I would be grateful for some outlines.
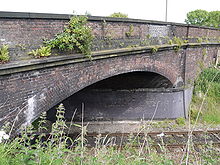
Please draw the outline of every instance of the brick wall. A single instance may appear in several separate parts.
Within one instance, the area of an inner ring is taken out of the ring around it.
[[[169,38],[173,38],[175,36],[186,39],[189,35],[192,38],[203,37],[207,37],[211,39],[220,37],[220,30],[210,28],[193,26],[189,26],[185,24],[170,23],[164,22],[140,20],[136,19],[113,18],[105,17],[89,17],[89,21],[88,25],[92,28],[92,32],[95,37],[92,48],[94,51],[99,50],[120,48],[124,47],[142,45],[142,46],[146,45],[165,44],[168,42]],[[38,47],[43,44],[43,39],[49,39],[53,38],[56,34],[62,31],[64,27],[68,22],[70,15],[44,14],[26,13],[0,12],[0,45],[5,44],[9,45],[10,49],[11,59],[12,61],[17,60],[25,60],[33,58],[27,55],[29,51]],[[128,32],[132,25],[133,31],[130,37],[126,36],[126,32]]]
[[[198,72],[195,72],[199,69],[199,65],[197,62],[204,59],[201,46],[193,47],[194,46],[182,49],[176,53],[174,50],[159,50],[156,54],[148,53],[139,53],[135,55],[130,52],[121,55],[118,52],[116,57],[102,55],[106,57],[99,56],[95,59],[91,61],[90,60],[86,60],[82,57],[80,57],[86,61],[79,62],[79,58],[64,64],[61,60],[58,65],[53,67],[47,66],[43,63],[37,62],[39,63],[34,65],[43,65],[42,69],[31,70],[30,69],[26,71],[2,75],[0,77],[0,122],[1,126],[5,121],[12,121],[16,120],[16,126],[26,123],[26,124],[37,118],[41,112],[46,111],[78,91],[96,82],[115,75],[136,71],[144,71],[153,72],[164,76],[174,85],[172,86],[180,87],[184,84],[184,80],[193,80]],[[206,46],[207,52],[207,60],[211,60],[204,64],[207,65],[212,62],[215,55],[218,49],[218,45],[214,46]]]

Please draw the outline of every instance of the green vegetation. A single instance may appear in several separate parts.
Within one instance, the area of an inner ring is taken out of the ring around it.
[[[33,55],[36,57],[43,57],[50,56],[51,54],[51,49],[57,49],[63,51],[73,51],[87,55],[87,56],[91,54],[91,46],[93,38],[91,31],[91,27],[90,29],[86,24],[87,24],[87,17],[83,16],[73,16],[70,20],[67,26],[65,27],[64,31],[56,35],[55,38],[44,42],[45,46],[43,46],[36,50],[31,51],[29,54]]]
[[[176,119],[176,123],[181,126],[185,125],[186,123],[185,122],[185,118],[181,117]]]
[[[197,37],[197,43],[202,43],[203,41],[203,39],[199,37],[198,39]]]
[[[187,40],[185,40],[185,41],[180,38],[175,36],[175,37],[172,38],[174,39],[169,39],[168,42],[169,46],[170,45],[176,44],[177,46],[174,47],[174,49],[176,52],[179,51],[179,50],[184,43],[187,43]]]
[[[9,54],[8,47],[7,45],[2,45],[4,46],[0,47],[0,62],[5,63],[3,62],[8,62],[10,58]]]
[[[208,49],[204,48],[202,50],[202,55],[205,56],[207,55],[207,50]]]
[[[51,47],[47,46],[41,46],[39,49],[33,50],[27,54],[32,55],[37,58],[43,57],[47,57],[51,55]]]
[[[128,18],[128,15],[120,12],[117,12],[112,14],[111,13],[110,17],[121,18]]]
[[[91,32],[91,28],[90,28],[86,25],[87,23],[87,17],[83,16],[73,16],[70,20],[68,24],[65,28],[63,32],[56,35],[57,36],[53,39],[48,41],[45,41],[46,46],[50,46],[49,47],[58,49],[64,51],[71,51],[73,50],[79,53],[83,53],[83,54],[87,55],[91,53],[91,45],[93,37]]]
[[[134,32],[134,26],[132,25],[129,26],[129,31],[125,33],[127,37],[131,37],[133,32]]]
[[[157,52],[159,48],[157,47],[159,46],[154,46],[153,48],[152,46],[151,53],[153,54]]]
[[[203,71],[197,80],[195,84],[193,100],[191,110],[191,118],[194,122],[198,116],[199,121],[204,122],[218,124],[220,124],[220,70],[215,68],[208,68]]]
[[[216,164],[220,161],[217,152],[213,146],[207,144],[204,149],[201,147],[199,153],[191,148],[189,153],[181,153],[181,157],[169,152],[163,145],[160,149],[164,152],[158,154],[152,146],[152,142],[147,137],[144,142],[138,138],[138,136],[131,135],[125,146],[115,147],[114,139],[107,140],[106,137],[97,136],[96,144],[94,148],[87,147],[86,132],[86,126],[71,123],[71,125],[78,126],[81,130],[81,134],[74,139],[70,139],[66,133],[68,130],[64,117],[65,109],[62,104],[57,107],[56,122],[52,124],[51,132],[49,136],[46,136],[44,132],[48,131],[46,125],[46,113],[43,113],[40,118],[37,129],[41,134],[35,137],[35,132],[31,126],[21,128],[21,136],[12,139],[8,139],[9,137],[2,129],[0,132],[0,164],[5,165],[49,165],[47,164],[56,165],[64,165],[68,164],[73,165],[84,164],[88,165],[93,164],[104,164],[109,165],[116,164],[120,165],[131,164],[147,164],[156,165],[163,164],[170,165],[187,163],[192,164],[198,163],[199,164]],[[187,158],[183,154],[190,154]],[[180,123],[182,123],[183,119],[179,119]],[[193,154],[194,151],[197,154]],[[161,139],[163,143],[162,137]]]
[[[188,13],[187,14],[187,19],[184,21],[189,24],[203,26],[207,26],[219,28],[220,26],[220,11],[213,11],[209,12],[205,10],[201,10],[200,9],[192,11]]]

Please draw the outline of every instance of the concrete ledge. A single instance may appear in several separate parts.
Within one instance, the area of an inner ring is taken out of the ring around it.
[[[58,66],[63,65],[88,61],[92,61],[90,59],[81,54],[71,54],[73,55],[64,56],[52,57],[40,59],[36,59],[24,61],[18,61],[6,64],[2,64],[0,67],[0,76],[3,75],[21,72],[26,71],[39,69]],[[119,56],[132,55],[146,53],[151,53],[152,50],[156,45],[154,46],[141,47],[131,48],[126,48],[111,50],[102,51],[94,52],[92,54],[92,60],[97,60],[109,58],[113,58]],[[214,46],[219,45],[220,45],[220,43],[188,43],[190,44],[185,44],[180,48],[185,49],[189,47]],[[174,50],[174,49],[177,45],[175,44],[173,45],[157,45],[158,46],[158,52],[169,50]]]
[[[88,20],[91,21],[95,21],[118,22],[137,23],[146,24],[165,25],[181,26],[188,27],[193,27],[197,28],[206,29],[220,30],[219,28],[208,27],[204,26],[200,26],[185,24],[181,23],[167,22],[151,20],[136,19],[128,18],[115,18],[111,17],[93,16],[88,16]],[[20,12],[14,12],[0,11],[0,18],[22,19],[53,19],[69,20],[72,15],[70,14],[62,14],[44,13],[38,13]]]

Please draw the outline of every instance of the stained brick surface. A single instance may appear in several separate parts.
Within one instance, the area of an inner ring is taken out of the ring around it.
[[[180,24],[160,22],[140,20],[130,19],[126,19],[102,17],[90,17],[89,19],[88,26],[92,27],[92,32],[95,38],[93,44],[92,49],[96,51],[97,50],[112,49],[130,46],[142,45],[163,44],[167,44],[169,40],[173,38],[174,36],[186,39],[189,37],[195,38],[200,37],[209,38],[214,40],[220,37],[220,30],[210,28],[196,27],[192,26],[188,26],[184,24]],[[5,44],[9,45],[11,57],[11,61],[20,60],[26,60],[32,57],[27,55],[29,51],[38,47],[43,44],[43,40],[47,39],[52,39],[55,35],[63,30],[65,25],[68,23],[70,16],[62,15],[39,14],[39,15],[31,13],[8,13],[0,12],[0,45]],[[129,36],[125,34],[129,32],[131,32]],[[130,31],[131,27],[134,30]],[[24,15],[28,15],[25,18]]]
[[[28,115],[32,121],[37,118],[41,112],[48,110],[63,100],[80,90],[96,82],[115,75],[136,71],[143,71],[154,72],[164,76],[171,81],[174,86],[182,86],[184,83],[189,84],[194,81],[199,72],[200,64],[204,63],[206,67],[213,63],[214,58],[217,54],[220,45],[212,45],[214,46],[188,47],[181,49],[177,52],[173,50],[165,50],[154,53],[142,53],[112,57],[89,61],[79,62],[73,62],[69,64],[62,65],[55,67],[48,67],[41,69],[25,71],[26,72],[13,73],[0,76],[0,126],[6,121],[16,121],[15,127],[25,123],[29,122]],[[106,43],[106,37],[111,37],[116,41],[121,41],[134,44],[141,41],[148,33],[154,37],[173,37],[174,35],[185,38],[189,32],[189,36],[201,36],[220,37],[220,31],[207,28],[202,29],[197,27],[191,27],[183,25],[163,24],[157,24],[149,22],[138,22],[130,21],[120,22],[110,21],[104,22],[99,20],[95,20],[90,19],[89,26],[91,26],[96,39],[94,44],[97,49],[112,49],[117,48],[117,44],[120,45],[120,42],[114,42],[111,45]],[[0,18],[0,45],[7,44],[14,49],[13,60],[25,58],[25,54],[29,48],[39,46],[42,42],[42,38],[51,38],[63,29],[68,20],[66,19],[36,19],[31,18],[27,19],[21,18]],[[129,39],[125,34],[128,30],[130,25],[134,25],[134,31]],[[24,51],[19,51],[21,44],[28,48]],[[205,47],[208,53],[204,56],[202,52]]]

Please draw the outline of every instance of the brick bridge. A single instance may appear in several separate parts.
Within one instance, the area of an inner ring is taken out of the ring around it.
[[[27,55],[29,51],[42,45],[43,39],[48,39],[53,38],[55,34],[60,33],[71,16],[67,15],[45,14],[27,13],[0,12],[0,45],[7,44],[9,48],[11,59],[9,63],[0,65],[0,126],[9,120],[17,128],[23,124],[29,124],[39,117],[41,112],[48,111],[48,119],[53,121],[55,112],[54,107],[62,101],[66,108],[66,119],[70,121],[76,108],[75,121],[81,121],[81,107],[83,102],[85,106],[84,111],[85,111],[84,118],[88,121],[113,121],[128,120],[157,119],[187,117],[187,110],[191,100],[193,83],[203,67],[211,66],[217,60],[220,46],[219,42],[220,36],[220,30],[212,28],[194,26],[182,24],[162,22],[131,19],[100,17],[89,17],[88,22],[88,26],[92,27],[92,32],[95,37],[93,44],[92,60],[89,59],[82,55],[69,52],[65,52],[60,56],[53,55],[49,58],[35,59]],[[176,44],[168,44],[174,37],[189,41],[178,49]],[[128,37],[127,32],[131,32]],[[153,49],[158,49],[152,53]]]

